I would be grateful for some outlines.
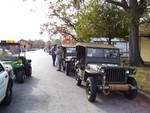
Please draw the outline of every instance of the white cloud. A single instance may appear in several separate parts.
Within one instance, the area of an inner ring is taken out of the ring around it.
[[[0,40],[5,39],[13,39],[18,40],[23,38],[26,39],[30,39],[34,40],[35,39],[43,38],[45,37],[40,37],[40,33],[39,35],[40,29],[40,24],[42,24],[46,19],[46,18],[45,14],[47,10],[47,6],[45,2],[42,0],[34,2],[35,1],[29,0],[25,2],[24,2],[21,0],[1,0],[0,3]]]

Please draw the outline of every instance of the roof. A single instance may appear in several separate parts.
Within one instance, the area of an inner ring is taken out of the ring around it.
[[[32,43],[26,40],[22,39],[18,41],[20,43],[22,41],[27,43],[33,45]]]
[[[74,44],[63,44],[62,47],[76,47],[76,45]]]
[[[76,46],[90,47],[99,48],[117,48],[113,45],[107,44],[103,44],[91,43],[77,43]]]

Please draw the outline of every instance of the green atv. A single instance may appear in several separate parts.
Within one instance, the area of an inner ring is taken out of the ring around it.
[[[25,81],[26,77],[27,76],[31,76],[32,73],[31,60],[27,59],[26,60],[25,51],[24,52],[20,52],[24,49],[22,49],[20,43],[16,43],[13,41],[1,41],[0,44],[0,59],[3,63],[4,64],[11,65],[13,69],[16,79],[18,83],[23,83]]]

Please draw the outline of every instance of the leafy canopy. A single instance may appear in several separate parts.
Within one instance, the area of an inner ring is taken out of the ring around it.
[[[83,40],[88,40],[92,37],[102,37],[111,38],[111,39],[115,37],[120,38],[124,38],[128,35],[129,31],[129,26],[130,22],[129,18],[127,18],[127,13],[117,7],[113,5],[103,4],[101,2],[97,2],[97,0],[95,0],[90,2],[89,3],[86,7],[86,9],[81,10],[80,15],[79,13],[78,24],[76,25],[76,29],[78,37],[85,39]]]

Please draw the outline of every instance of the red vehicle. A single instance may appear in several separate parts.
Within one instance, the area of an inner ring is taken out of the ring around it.
[[[45,45],[43,42],[40,46],[41,50],[42,49],[46,46]]]

